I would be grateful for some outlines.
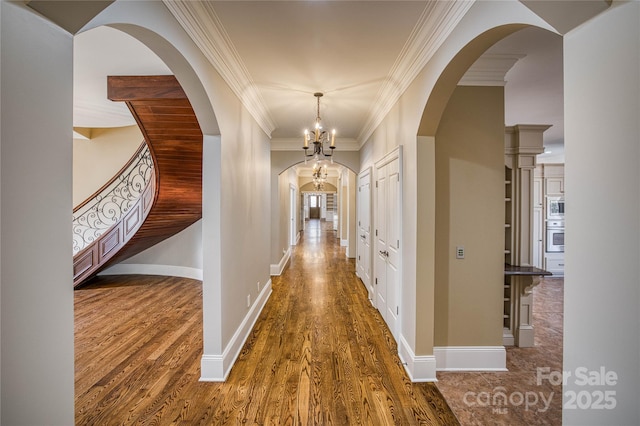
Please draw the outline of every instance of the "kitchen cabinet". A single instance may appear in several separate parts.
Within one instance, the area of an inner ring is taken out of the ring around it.
[[[544,269],[550,272],[555,276],[564,276],[564,268],[565,264],[564,259],[564,253],[545,253],[545,262]]]
[[[532,265],[538,268],[544,269],[543,266],[544,242],[544,229],[543,208],[534,207],[533,212],[533,222],[532,226],[533,230],[532,241]]]
[[[505,242],[504,249],[504,264],[512,264],[512,253],[513,247],[512,228],[513,208],[512,197],[513,199],[512,169],[505,166],[505,234],[504,238]]]
[[[542,171],[544,178],[544,191],[546,196],[553,196],[564,195],[564,164],[542,164]]]
[[[535,171],[533,183],[533,218],[532,229],[533,233],[532,238],[532,265],[538,268],[543,268],[544,242],[544,180],[542,176],[542,168],[538,165]]]
[[[539,177],[535,177],[533,183],[533,208],[543,208],[544,204],[544,198],[543,194],[544,190],[543,185],[543,178]]]
[[[549,178],[545,178],[545,189],[546,195],[564,195],[564,177],[551,177]]]
[[[551,197],[560,197],[564,198],[564,164],[542,164],[540,176],[544,183],[542,196],[543,200],[549,199]],[[560,252],[547,252],[545,247],[542,268],[550,272],[555,276],[564,276],[564,253]],[[549,222],[549,212],[547,210],[548,206],[544,204],[543,209],[544,214],[541,216],[545,219],[545,230]],[[563,222],[563,218],[554,220]],[[534,246],[536,243],[536,239],[534,235]],[[544,232],[546,238],[547,232]]]

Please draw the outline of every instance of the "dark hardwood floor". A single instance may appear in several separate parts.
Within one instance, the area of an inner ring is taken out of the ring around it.
[[[434,383],[410,383],[398,358],[396,344],[380,316],[367,299],[366,291],[355,275],[353,260],[348,260],[328,224],[313,220],[308,225],[301,242],[293,251],[291,263],[282,276],[273,278],[273,292],[225,383],[198,382],[202,352],[201,282],[180,278],[143,276],[121,276],[101,277],[91,284],[75,292],[76,423],[82,425],[140,424],[145,425],[194,424],[381,425],[459,425]]]

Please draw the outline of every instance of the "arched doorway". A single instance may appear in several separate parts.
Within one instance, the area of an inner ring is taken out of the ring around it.
[[[320,219],[331,221],[340,239],[348,249],[350,258],[355,256],[355,233],[348,221],[351,216],[355,223],[355,199],[351,204],[342,202],[342,194],[350,194],[348,187],[342,190],[342,183],[348,183],[349,179],[344,177],[351,175],[355,181],[354,170],[358,170],[360,158],[357,151],[336,151],[333,163],[327,162],[327,167],[330,171],[327,190],[318,190],[313,184],[312,170],[313,166],[312,162],[305,164],[302,151],[275,151],[271,152],[271,275],[280,275],[286,266],[291,256],[291,242],[297,238],[300,232],[304,230],[305,220],[309,218],[309,193],[326,194],[319,199],[319,209]],[[291,190],[297,193],[295,207],[291,202]],[[327,208],[327,197],[332,199]],[[341,212],[341,206],[345,208],[343,215]],[[350,190],[355,195],[355,188]]]
[[[271,156],[272,169],[271,206],[271,275],[280,275],[288,263],[291,253],[291,246],[300,236],[309,220],[317,220],[329,224],[323,229],[334,231],[343,246],[347,247],[347,257],[355,257],[355,186],[355,175],[351,168],[358,165],[358,152],[338,152],[333,162],[323,162],[322,167],[327,172],[323,182],[314,182],[313,163],[306,164],[301,158],[301,152],[287,151],[272,151]],[[297,194],[294,202],[293,193]]]
[[[419,174],[418,186],[433,184],[433,220],[434,264],[429,273],[434,273],[434,353],[437,371],[462,369],[493,370],[514,369],[515,362],[510,351],[509,365],[503,337],[505,307],[511,303],[506,290],[504,276],[506,226],[505,217],[510,218],[505,211],[505,182],[511,186],[511,181],[505,178],[505,112],[504,85],[465,85],[459,81],[466,72],[468,64],[475,62],[484,49],[524,26],[508,26],[487,31],[471,42],[454,57],[438,80],[424,112],[418,144],[428,151],[433,173]],[[455,373],[437,373],[444,394],[449,396],[446,379]],[[532,159],[531,176],[536,155],[532,150],[527,158]],[[470,55],[467,61],[461,60],[460,55]],[[535,369],[530,369],[526,374],[535,375]],[[485,357],[480,363],[478,356],[481,352]],[[561,363],[551,368],[562,369]],[[440,94],[441,99],[432,98]]]

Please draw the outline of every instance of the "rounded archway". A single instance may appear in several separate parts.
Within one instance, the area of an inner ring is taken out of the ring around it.
[[[418,244],[418,263],[423,256],[430,263],[428,268],[418,268],[417,282],[433,282],[433,292],[428,303],[433,303],[433,328],[418,333],[433,339],[434,355],[444,359],[451,354],[449,348],[462,346],[503,347],[504,281],[504,267],[505,211],[504,142],[505,138],[504,85],[459,85],[460,80],[474,63],[494,44],[521,30],[533,26],[525,23],[514,23],[495,26],[484,31],[471,39],[451,57],[437,77],[425,105],[418,128],[418,152],[422,151],[422,169],[418,171],[418,188],[431,188],[431,192],[421,189],[418,196],[429,198],[418,203],[418,217],[423,218],[421,225],[426,231],[419,234],[424,240]],[[495,368],[504,368],[504,349],[496,349],[492,355]],[[455,368],[489,368],[483,365],[449,366]],[[433,246],[433,253],[421,248]]]
[[[443,113],[454,90],[462,77],[476,60],[492,45],[517,31],[530,26],[522,24],[510,24],[492,28],[477,36],[462,48],[449,62],[439,76],[427,100],[418,129],[418,136],[433,137],[436,133]]]

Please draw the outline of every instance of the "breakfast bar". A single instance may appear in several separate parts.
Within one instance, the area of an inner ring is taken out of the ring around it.
[[[551,272],[532,266],[517,266],[505,264],[504,269],[505,282],[504,289],[504,319],[503,344],[509,346],[530,347],[534,346],[533,305],[533,288],[540,283],[540,277],[553,275]]]

